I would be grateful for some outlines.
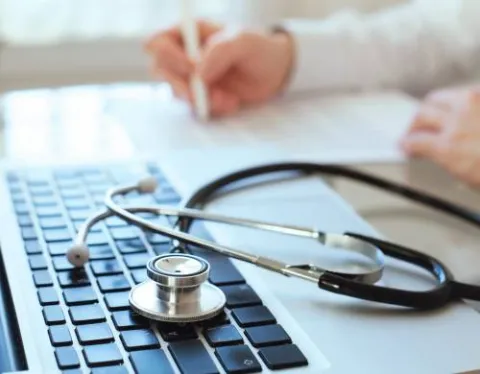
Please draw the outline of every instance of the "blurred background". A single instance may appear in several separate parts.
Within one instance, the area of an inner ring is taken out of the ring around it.
[[[64,85],[129,80],[140,80],[147,79],[146,61],[141,49],[142,41],[157,29],[176,22],[178,9],[176,0],[0,0],[0,91],[41,86]],[[196,11],[199,16],[215,20],[251,24],[269,24],[280,18],[301,17],[323,18],[337,12],[353,10],[367,12],[407,0],[196,0]]]

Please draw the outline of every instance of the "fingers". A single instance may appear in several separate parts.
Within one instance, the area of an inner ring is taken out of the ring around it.
[[[211,90],[210,96],[210,100],[211,112],[213,116],[228,116],[233,114],[237,112],[240,108],[240,100],[238,96],[230,92],[223,90],[219,88],[215,88]]]
[[[245,47],[240,38],[225,34],[218,34],[209,40],[205,46],[203,53],[202,59],[198,67],[198,71],[203,80],[208,84],[213,84],[219,80],[234,66],[235,66],[245,53]]]
[[[402,146],[405,152],[411,156],[418,157],[425,157],[429,158],[436,159],[440,156],[441,152],[441,148],[439,140],[440,139],[439,135],[428,132],[418,132],[407,135],[402,141]]]
[[[179,99],[187,101],[192,102],[192,94],[190,89],[188,80],[187,80],[182,77],[175,74],[168,70],[160,70],[159,72],[163,79],[164,79],[171,85],[172,91],[175,97]]]
[[[187,77],[194,71],[194,65],[190,60],[181,45],[172,38],[167,35],[162,35],[154,40],[149,48],[153,51],[153,71],[158,70],[167,71],[178,76]]]
[[[423,104],[414,118],[412,123],[407,133],[410,134],[420,131],[437,132],[443,128],[446,121],[449,115],[449,110],[443,107],[432,104]]]

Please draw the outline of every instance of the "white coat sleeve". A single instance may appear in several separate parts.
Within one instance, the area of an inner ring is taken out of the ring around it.
[[[322,21],[286,20],[280,27],[291,34],[295,45],[295,60],[287,91],[292,92],[309,90],[388,89],[397,89],[412,93],[422,93],[457,79],[464,79],[473,73],[474,69],[480,66],[480,0],[417,0],[374,13],[362,15],[354,12],[337,15]]]

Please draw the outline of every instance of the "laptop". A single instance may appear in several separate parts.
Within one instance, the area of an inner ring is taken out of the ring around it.
[[[209,259],[212,265],[209,281],[223,289],[228,304],[221,315],[211,320],[193,324],[168,324],[152,322],[133,313],[128,306],[128,292],[134,285],[146,280],[145,264],[150,257],[169,252],[173,244],[165,237],[141,230],[115,218],[95,226],[88,238],[92,260],[82,269],[72,269],[65,256],[78,228],[93,210],[103,207],[103,197],[106,189],[119,183],[129,183],[148,173],[158,179],[161,187],[152,195],[126,197],[127,203],[178,205],[202,184],[229,171],[274,161],[308,158],[321,160],[320,155],[307,152],[300,154],[287,147],[264,141],[247,145],[223,134],[220,142],[219,128],[196,128],[175,142],[176,127],[169,126],[169,130],[141,117],[149,110],[136,111],[137,131],[129,131],[139,150],[138,157],[130,160],[81,163],[53,163],[39,166],[4,164],[0,184],[1,214],[0,223],[1,257],[0,372],[43,373],[174,373],[190,374],[227,373],[459,373],[480,370],[477,342],[480,335],[480,314],[466,304],[458,303],[441,310],[428,312],[407,311],[327,293],[303,280],[287,278],[239,261],[193,249],[194,253]],[[232,215],[319,227],[323,230],[339,232],[350,230],[372,235],[382,235],[369,225],[318,175],[242,190],[213,201],[206,209]],[[196,223],[192,232],[201,237],[293,263],[335,263],[316,243],[236,227]],[[381,284],[419,289],[432,285],[422,272],[389,260],[389,276],[381,280]],[[137,128],[148,124],[159,140],[152,142]],[[338,109],[338,124],[345,110],[331,103],[331,113]],[[124,115],[125,126],[136,126]]]

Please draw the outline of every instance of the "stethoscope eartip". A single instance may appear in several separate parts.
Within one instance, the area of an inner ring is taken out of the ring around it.
[[[70,263],[76,267],[82,267],[89,259],[89,250],[87,246],[85,245],[74,245],[68,250],[67,254],[67,258]]]
[[[138,183],[138,189],[140,193],[154,193],[158,186],[158,184],[157,180],[153,177],[148,177],[141,179]]]

